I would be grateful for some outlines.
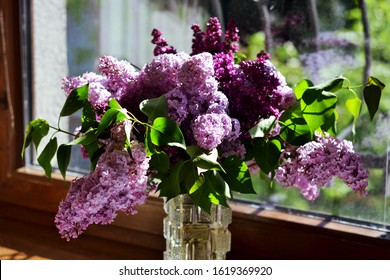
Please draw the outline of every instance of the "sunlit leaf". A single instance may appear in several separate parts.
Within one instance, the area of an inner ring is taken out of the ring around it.
[[[307,124],[310,128],[312,134],[325,123],[327,122],[327,118],[332,117],[337,101],[337,97],[333,93],[319,90],[309,89],[304,93],[300,102],[302,114]]]
[[[309,80],[300,80],[295,86],[293,90],[297,100],[301,99],[303,94],[306,90],[308,88],[314,86],[314,84]]]
[[[89,84],[82,86],[72,91],[67,98],[60,113],[61,118],[62,117],[71,115],[82,108],[83,108],[84,104],[84,101],[88,99],[88,94]]]
[[[185,141],[182,132],[176,122],[168,118],[163,117],[159,117],[154,120],[150,133],[150,136],[152,143],[158,146],[174,146],[182,148],[182,149],[186,149]]]
[[[198,167],[199,167],[206,170],[214,169],[215,170],[225,171],[221,165],[218,161],[218,153],[217,149],[213,149],[212,151],[207,152],[203,152],[199,154],[195,154],[192,158],[193,163]]]
[[[140,109],[149,119],[153,121],[158,117],[166,117],[168,112],[168,108],[166,100],[164,94],[159,97],[145,100],[140,103]]]
[[[114,109],[116,108],[107,110],[101,118],[97,129],[100,132],[104,130],[109,127],[112,123],[115,123],[117,116],[119,112],[118,109]]]
[[[332,92],[332,93],[336,92],[342,88],[343,84],[346,79],[343,77],[340,77],[333,79],[323,83],[314,86],[311,88],[323,91]]]
[[[249,132],[252,138],[260,137],[264,137],[270,133],[274,127],[276,123],[276,117],[274,116],[270,116],[269,118],[261,120],[260,122],[249,130]]]
[[[26,128],[24,141],[22,150],[21,155],[23,158],[25,151],[25,149],[33,142],[37,149],[39,145],[43,137],[44,137],[48,134],[49,130],[49,125],[47,121],[42,119],[37,119],[32,121],[28,124]]]
[[[237,156],[230,156],[224,160],[222,166],[224,167],[225,173],[219,173],[229,185],[230,189],[242,193],[255,193],[255,190],[253,188],[251,177],[248,167],[242,159]]]
[[[355,125],[360,114],[362,105],[362,102],[360,98],[356,96],[353,96],[355,97],[346,100],[345,105],[347,110],[352,114],[353,118],[352,127],[353,125],[353,134],[355,131]]]
[[[90,129],[90,130],[80,136],[76,138],[72,141],[67,144],[68,145],[72,146],[73,145],[89,145],[94,142],[97,142],[97,138],[96,131],[95,129]]]
[[[212,204],[219,204],[228,207],[226,199],[229,195],[227,193],[226,183],[220,175],[218,171],[214,170],[209,170],[201,175],[190,190],[189,194],[195,204],[200,207],[206,212],[210,213]]]

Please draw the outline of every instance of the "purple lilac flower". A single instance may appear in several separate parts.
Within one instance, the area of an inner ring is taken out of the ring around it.
[[[73,180],[66,198],[60,203],[58,212],[55,218],[55,222],[60,234],[68,240],[78,237],[90,224],[107,224],[112,222],[116,216],[116,211],[123,211],[127,213],[136,214],[135,206],[144,203],[150,190],[147,173],[149,166],[149,161],[143,144],[136,141],[131,141],[131,156],[124,147],[124,126],[131,126],[131,122],[125,122],[120,124],[113,128],[112,133],[112,139],[108,144],[104,153],[99,159],[94,171],[84,177]]]
[[[223,138],[229,134],[231,130],[231,124],[230,117],[225,114],[209,113],[198,116],[194,121],[192,128],[194,135],[194,137],[197,142],[199,146],[207,150],[211,150],[215,148],[222,143]]]
[[[234,67],[232,59],[227,56],[220,55],[214,59],[216,69],[217,77],[220,82],[220,89],[227,95],[229,102],[229,111],[232,117],[236,118],[240,121],[242,129],[246,131],[253,127],[260,119],[269,117],[273,115],[278,118],[282,110],[285,109],[295,102],[295,98],[291,88],[287,84],[285,79],[269,60],[268,56],[264,55],[253,61],[245,61],[240,63],[238,67]]]
[[[223,51],[222,32],[221,25],[216,17],[212,17],[214,18],[210,18],[206,26],[205,41],[207,51],[213,54],[221,52],[222,49]]]
[[[153,30],[151,34],[153,37],[152,41],[151,42],[156,45],[156,46],[153,53],[154,53],[155,56],[162,54],[174,53],[173,54],[177,53],[176,48],[175,50],[172,46],[168,46],[167,41],[165,38],[161,37],[162,36],[162,32],[160,30],[154,29]]]
[[[179,86],[178,72],[181,68],[184,62],[188,60],[190,56],[184,53],[180,53],[178,54],[164,54],[157,56],[149,63],[144,66],[140,72],[138,79],[140,93],[143,99],[147,99],[157,97],[162,95]]]
[[[232,57],[232,54],[238,51],[238,44],[236,44],[239,40],[238,29],[233,21],[229,21],[226,32],[224,38],[223,37],[222,31],[220,23],[216,17],[211,17],[206,26],[206,31],[202,31],[198,24],[192,25],[191,29],[193,30],[192,51],[191,55],[195,55],[204,52],[208,52],[214,55],[220,53],[230,54]]]
[[[368,173],[364,167],[358,154],[355,153],[351,141],[341,140],[328,135],[324,137],[317,135],[316,140],[308,143],[298,148],[285,152],[285,160],[276,171],[275,179],[287,188],[295,186],[299,187],[303,196],[307,199],[312,200],[318,197],[320,193],[319,186],[325,186],[335,176],[341,179],[354,191],[362,195],[367,195],[366,188],[368,184]]]
[[[226,32],[225,31],[224,53],[234,53],[238,52],[239,48],[238,41],[239,43],[240,38],[238,34],[239,32],[234,20],[230,20],[227,25]]]
[[[165,95],[168,105],[168,115],[178,123],[182,125],[184,134],[189,143],[198,145],[205,149],[211,150],[217,147],[226,137],[232,137],[232,131],[233,123],[235,124],[234,128],[239,130],[239,126],[237,122],[232,120],[227,114],[228,104],[228,99],[222,92],[218,91],[218,85],[217,81],[214,77],[213,59],[210,53],[202,53],[197,55],[192,56],[184,62],[178,72],[178,78],[179,82],[176,88],[172,90]],[[234,130],[234,136],[240,133]]]
[[[74,90],[79,87],[89,84],[88,100],[92,105],[97,113],[101,113],[107,106],[110,98],[112,98],[112,94],[106,89],[104,85],[107,81],[107,78],[101,75],[95,74],[97,73],[87,72],[80,76],[74,77],[63,77],[62,82],[63,86],[62,87],[67,95],[68,95]]]
[[[188,101],[187,96],[179,89],[181,88],[174,88],[174,89],[168,92],[165,96],[167,102],[168,108],[168,117],[174,120],[180,125],[187,117],[189,112],[188,111]]]
[[[131,87],[132,84],[134,84],[138,74],[135,69],[128,61],[122,60],[118,60],[117,58],[110,56],[104,56],[99,59],[99,64],[98,69],[107,79],[104,84],[107,89],[111,92],[114,98],[119,99],[126,93],[127,89]]]
[[[192,47],[192,51],[191,55],[195,55],[201,53],[205,51],[206,47],[204,40],[205,36],[205,32],[201,30],[200,26],[197,24],[193,24],[191,28],[193,31]]]
[[[243,160],[246,154],[246,150],[245,146],[240,139],[228,140],[224,139],[224,140],[218,147],[221,159],[222,158],[226,158],[230,156],[237,156],[241,158]]]

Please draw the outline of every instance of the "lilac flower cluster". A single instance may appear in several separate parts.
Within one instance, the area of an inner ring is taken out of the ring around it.
[[[282,111],[292,105],[295,101],[295,97],[291,88],[288,86],[284,77],[274,66],[269,59],[269,56],[265,54],[260,55],[256,60],[242,62],[238,65],[234,65],[234,60],[229,54],[219,54],[214,56],[214,65],[217,79],[220,83],[220,88],[227,96],[229,100],[229,107],[230,115],[240,121],[243,131],[247,131],[255,125],[263,118],[267,118],[271,116],[279,117]]]
[[[192,25],[193,34],[192,55],[198,54],[204,52],[208,52],[213,55],[219,53],[236,53],[238,50],[238,46],[237,42],[239,41],[238,28],[233,20],[229,20],[226,30],[224,38],[223,39],[222,29],[220,23],[216,17],[212,17],[214,18],[210,18],[206,26],[206,30],[202,31],[200,27],[196,24]]]
[[[128,62],[124,60],[119,60],[111,56],[103,56],[99,61],[99,65],[98,67],[101,74],[92,73],[86,73],[80,76],[72,77],[64,77],[62,81],[62,87],[67,95],[77,88],[84,85],[89,84],[88,101],[92,104],[99,118],[105,111],[111,98],[122,99],[124,95],[135,86],[135,84],[138,74],[132,65]]]
[[[303,196],[307,199],[312,200],[318,197],[320,193],[319,187],[327,185],[333,177],[338,177],[344,181],[352,190],[362,195],[367,195],[366,188],[368,184],[368,173],[364,167],[358,154],[355,153],[351,141],[341,140],[334,137],[327,135],[323,137],[317,134],[315,141],[309,142],[298,148],[285,152],[285,160],[276,171],[275,179],[281,183],[285,187],[289,188],[295,186],[299,187]]]
[[[222,92],[218,91],[218,83],[214,76],[213,59],[211,53],[201,53],[184,59],[180,68],[173,74],[169,80],[178,81],[177,85],[165,94],[168,106],[168,116],[183,126],[185,135],[189,143],[196,144],[207,150],[212,150],[222,143],[226,139],[237,139],[239,136],[239,124],[229,117],[227,113],[228,105],[228,99]],[[232,130],[233,126],[232,122],[235,122],[235,131]],[[160,57],[169,56],[173,55],[160,55]],[[160,90],[161,93],[166,87]]]
[[[154,28],[151,34],[153,37],[152,41],[151,42],[156,45],[156,46],[153,53],[154,53],[155,56],[162,54],[171,53],[175,54],[177,52],[172,46],[168,46],[167,41],[165,38],[161,37],[162,34],[160,30],[155,29]]]
[[[84,177],[73,180],[66,198],[60,203],[58,212],[55,218],[55,223],[61,235],[68,240],[78,237],[90,224],[106,224],[111,223],[116,216],[116,211],[122,211],[133,214],[136,213],[135,206],[144,203],[150,190],[147,173],[149,166],[149,161],[143,144],[134,140],[131,143],[131,156],[125,148],[124,150],[125,132],[125,126],[132,126],[131,122],[123,122],[117,124],[112,130],[112,138],[108,143],[105,151],[100,158],[94,171]]]

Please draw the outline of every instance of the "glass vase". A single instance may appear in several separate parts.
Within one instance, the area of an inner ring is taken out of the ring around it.
[[[212,205],[210,215],[199,207],[195,206],[189,195],[180,195],[164,203],[164,209],[167,215],[164,219],[164,236],[166,240],[166,250],[164,253],[164,259],[169,260],[221,260],[226,259],[226,253],[230,251],[231,239],[231,234],[228,227],[232,220],[232,213],[231,209],[220,205]]]

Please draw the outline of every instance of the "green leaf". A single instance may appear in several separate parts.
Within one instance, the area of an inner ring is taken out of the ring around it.
[[[332,117],[337,101],[337,97],[332,93],[320,90],[309,88],[304,93],[300,102],[302,114],[306,122],[309,127],[312,134],[325,123],[327,122],[327,118]]]
[[[168,118],[164,117],[159,117],[155,119],[151,128],[150,136],[153,144],[160,146],[175,146],[184,149],[186,149],[185,141],[182,132],[176,122]]]
[[[247,165],[242,159],[237,156],[230,156],[224,160],[222,164],[224,168],[226,173],[220,173],[231,189],[240,193],[256,193],[253,187],[250,173]]]
[[[97,140],[96,129],[90,129],[90,130],[80,136],[76,138],[72,141],[67,144],[68,145],[72,146],[73,145],[89,145],[93,143],[93,142],[97,142]]]
[[[337,111],[335,110],[332,115],[327,118],[326,121],[321,127],[322,130],[329,133],[331,135],[335,136],[337,133],[337,127],[336,125],[338,117]]]
[[[372,121],[379,107],[379,103],[381,98],[381,90],[379,86],[374,85],[370,85],[365,87],[363,91],[364,95],[364,99],[366,103],[369,113],[371,121]]]
[[[312,140],[312,135],[309,127],[303,117],[303,114],[300,107],[300,104],[296,104],[284,112],[279,119],[279,123],[281,126],[281,131],[280,135],[282,139],[293,145],[299,146],[304,144]]]
[[[199,148],[202,152],[198,153],[195,153],[193,157],[192,158],[192,162],[198,167],[207,170],[219,170],[224,172],[224,170],[220,163],[218,161],[218,153],[217,149],[213,149],[212,151],[207,152],[203,152],[203,150]]]
[[[309,80],[301,80],[295,85],[294,89],[294,93],[296,97],[297,100],[301,99],[303,94],[306,90],[308,88],[314,86],[314,84]]]
[[[152,156],[154,154],[158,152],[155,147],[153,143],[152,142],[150,132],[150,128],[148,127],[146,127],[145,138],[145,147],[147,154],[147,156]]]
[[[55,137],[51,139],[50,140],[41,153],[37,160],[44,170],[47,177],[51,178],[52,168],[51,161],[56,153],[57,147],[57,138]]]
[[[361,99],[355,95],[353,98],[350,98],[346,100],[345,105],[347,110],[351,113],[353,117],[353,121],[352,123],[353,127],[353,131],[354,131],[354,127],[359,116],[361,111],[362,103]]]
[[[156,169],[159,173],[167,173],[169,169],[170,163],[169,157],[168,157],[166,153],[161,151],[162,152],[155,153],[151,156],[150,165]]]
[[[122,107],[116,99],[112,98],[109,101],[109,107],[112,109],[122,110],[123,109]]]
[[[271,116],[271,117],[262,120],[256,125],[249,130],[249,132],[252,138],[260,137],[264,137],[270,133],[274,127],[276,123],[276,118],[275,116]]]
[[[182,193],[188,193],[198,179],[198,172],[196,166],[189,160],[183,163],[182,167],[181,167],[179,180],[182,187],[181,190]]]
[[[378,78],[371,76],[370,76],[368,80],[368,82],[369,84],[378,86],[381,90],[382,92],[385,86],[385,84],[381,82]]]
[[[243,61],[247,60],[247,56],[242,52],[236,52],[238,53],[234,53],[234,64],[238,64],[242,61]]]
[[[103,131],[113,123],[115,123],[119,110],[115,108],[107,110],[101,118],[97,129],[99,133],[100,132]]]
[[[43,137],[44,137],[48,134],[49,130],[49,125],[47,121],[42,119],[37,119],[32,121],[27,125],[25,135],[24,141],[21,154],[22,158],[24,157],[25,149],[33,142],[37,149],[39,145]]]
[[[190,190],[189,194],[196,205],[197,205],[210,214],[212,204],[220,204],[224,206],[228,207],[227,201],[226,199],[228,195],[225,181],[223,179],[220,175],[218,171],[214,170],[209,170],[209,171],[202,173],[203,179],[201,175]]]
[[[280,158],[281,152],[282,147],[280,141],[276,139],[266,139],[256,138],[254,142],[254,154],[256,162],[262,171],[266,174],[274,171],[278,167],[278,163]]]
[[[161,179],[161,181],[159,184],[158,188],[160,191],[160,196],[167,197],[168,200],[175,197],[181,193],[180,182],[180,172],[183,165],[183,161],[179,161],[173,168],[169,175],[168,175]]]
[[[82,112],[81,118],[81,122],[82,126],[81,131],[84,132],[88,131],[91,128],[95,128],[98,126],[98,122],[96,121],[96,117],[94,109],[90,102],[86,101],[85,101]]]
[[[323,83],[314,86],[311,88],[316,89],[322,91],[332,92],[332,93],[336,92],[342,88],[343,84],[346,79],[343,77],[339,77]]]
[[[382,92],[385,86],[380,80],[374,77],[369,77],[368,81],[368,85],[365,86],[363,90],[364,98],[366,104],[368,109],[371,121],[372,121],[379,107]]]
[[[57,159],[58,165],[60,172],[64,179],[66,178],[66,171],[69,165],[70,161],[71,153],[71,149],[72,147],[68,145],[63,144],[61,145],[60,145],[57,151]]]
[[[168,106],[164,94],[159,97],[145,100],[140,103],[140,110],[152,121],[153,121],[158,117],[167,117],[168,111]]]
[[[80,109],[84,106],[84,100],[85,102],[88,98],[88,92],[89,84],[82,86],[72,91],[68,97],[67,98],[60,113],[60,117],[67,116],[71,115]]]
[[[96,165],[100,157],[105,151],[105,146],[101,147],[100,148],[97,142],[95,142],[89,145],[85,145],[83,146],[86,150],[90,159],[91,167],[91,171],[95,170]]]

